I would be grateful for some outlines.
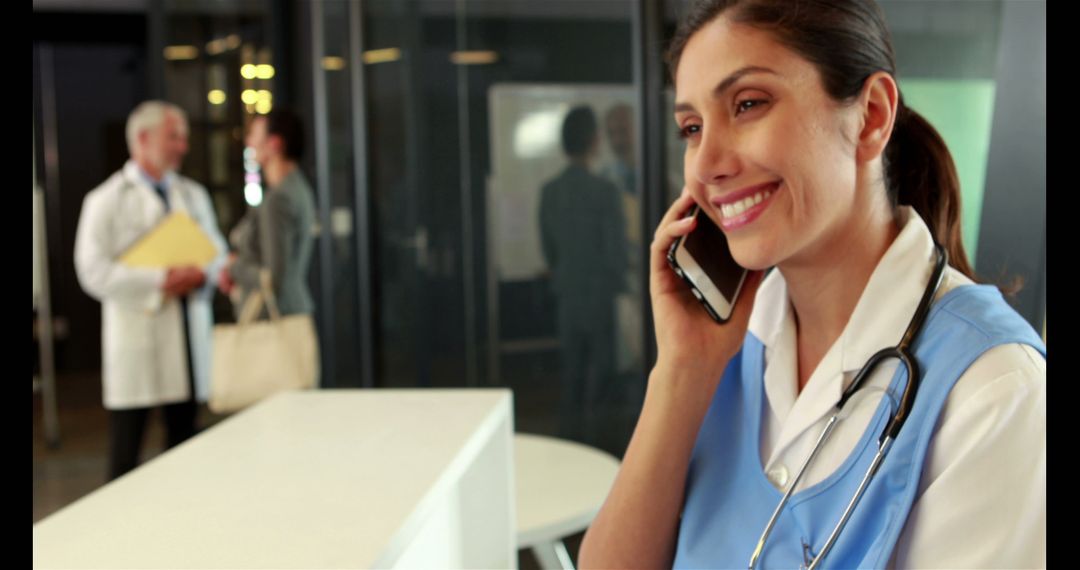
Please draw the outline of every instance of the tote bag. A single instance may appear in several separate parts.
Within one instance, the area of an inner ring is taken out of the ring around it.
[[[238,323],[215,325],[213,332],[213,345],[209,407],[215,413],[235,412],[281,391],[315,387],[319,371],[319,352],[313,320],[310,314],[280,315],[274,297],[269,272],[265,270],[261,273],[261,290],[251,293],[243,306]],[[264,300],[269,310],[270,319],[256,320],[262,309]]]

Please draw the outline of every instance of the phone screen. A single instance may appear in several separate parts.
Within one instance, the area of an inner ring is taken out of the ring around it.
[[[694,212],[697,219],[696,228],[686,237],[684,246],[719,292],[731,303],[743,280],[745,271],[732,257],[725,235],[712,221],[708,216],[698,210]]]
[[[707,216],[700,213],[696,205],[690,213],[698,219],[695,228],[686,236],[674,241],[666,256],[674,272],[689,284],[691,291],[715,321],[723,323],[729,319],[747,273],[732,257],[725,235]]]

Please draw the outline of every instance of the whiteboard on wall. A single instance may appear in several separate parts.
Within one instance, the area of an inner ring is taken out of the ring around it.
[[[563,84],[503,83],[491,86],[488,91],[491,167],[487,180],[489,227],[489,245],[497,278],[501,281],[531,280],[542,276],[548,269],[541,251],[538,217],[540,188],[567,167],[567,159],[561,145],[562,123],[569,110],[578,105],[590,105],[597,118],[601,141],[599,151],[590,168],[597,173],[614,160],[614,155],[606,140],[603,123],[606,113],[617,104],[637,108],[636,88],[631,84]],[[669,200],[675,197],[681,188],[683,147],[673,121],[668,121],[670,128],[666,130],[668,160]],[[672,106],[673,93],[667,90],[668,109]]]

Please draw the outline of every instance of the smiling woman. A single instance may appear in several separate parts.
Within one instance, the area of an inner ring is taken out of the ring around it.
[[[1045,566],[1045,345],[994,287],[975,284],[960,235],[959,186],[951,154],[932,125],[905,105],[897,83],[891,39],[878,4],[871,0],[716,0],[697,3],[677,32],[668,55],[675,84],[674,119],[685,142],[685,189],[661,221],[652,245],[651,292],[658,352],[641,416],[614,487],[582,546],[580,566],[773,567],[991,566]],[[696,223],[681,216],[695,204],[722,228],[736,262],[753,271],[727,324],[716,326],[664,262],[670,243],[692,232]],[[882,361],[880,354],[899,340],[894,359]]]
[[[726,230],[734,257],[747,268],[764,269],[785,260],[805,262],[818,252],[844,250],[843,241],[860,227],[872,228],[873,234],[865,236],[864,273],[868,274],[895,234],[893,224],[879,223],[893,218],[881,173],[881,162],[866,159],[879,156],[889,136],[896,111],[897,89],[892,77],[880,72],[866,80],[866,88],[841,104],[827,94],[815,66],[758,29],[723,19],[705,27],[688,41],[676,75],[676,121],[687,140],[684,165],[687,186],[697,202],[710,206],[703,210]],[[745,200],[775,189],[749,212],[735,213]],[[719,66],[711,54],[733,54]],[[855,158],[862,158],[862,168],[855,168]]]

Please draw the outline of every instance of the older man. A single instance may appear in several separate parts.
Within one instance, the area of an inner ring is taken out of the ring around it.
[[[149,409],[162,405],[167,434],[166,447],[175,446],[195,433],[197,400],[205,400],[209,385],[210,339],[212,320],[211,304],[217,275],[227,252],[207,191],[199,184],[176,173],[187,150],[188,125],[184,112],[173,104],[153,100],[137,106],[128,119],[126,136],[131,159],[117,172],[86,196],[81,213],[75,243],[75,266],[82,289],[102,303],[103,401],[110,414],[110,478],[116,478],[136,467]],[[219,256],[205,267],[188,266],[156,269],[125,266],[117,257],[171,212],[184,212],[193,218],[218,248]]]

